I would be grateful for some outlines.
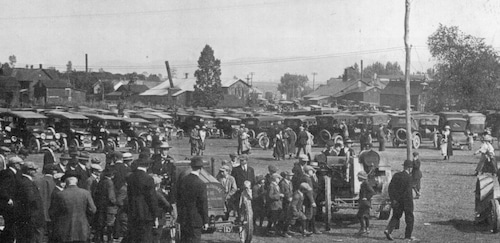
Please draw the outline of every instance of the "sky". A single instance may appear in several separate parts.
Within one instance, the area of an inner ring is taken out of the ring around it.
[[[404,28],[405,0],[251,0],[184,0],[180,1],[166,0],[15,0],[2,5],[0,12],[0,62],[7,62],[10,55],[17,56],[17,67],[28,65],[51,67],[64,71],[69,60],[76,70],[85,70],[85,53],[89,58],[89,67],[94,71],[101,69],[114,73],[141,72],[166,74],[164,63],[167,59],[180,78],[187,72],[192,77],[202,50],[206,44],[212,46],[216,58],[221,60],[222,79],[245,78],[253,72],[253,81],[277,81],[286,73],[307,75],[312,82],[314,72],[317,85],[331,78],[340,76],[345,68],[363,60],[364,67],[378,61],[383,63],[397,61],[404,70],[405,57],[403,36]],[[429,53],[426,42],[428,37],[437,29],[440,23],[447,26],[458,26],[461,31],[484,39],[486,43],[500,51],[500,0],[411,0],[410,15],[411,72],[424,71],[436,64]]]

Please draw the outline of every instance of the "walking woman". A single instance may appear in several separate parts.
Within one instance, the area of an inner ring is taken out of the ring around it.
[[[444,132],[443,130],[441,134],[440,147],[441,153],[444,157],[444,160],[448,160],[451,158],[449,157],[453,155],[453,147],[452,141],[453,141],[450,129],[451,129],[449,125],[446,125],[444,128]]]
[[[280,160],[285,158],[284,148],[284,144],[283,131],[281,130],[279,130],[275,136],[274,139],[274,143],[273,147],[274,147],[273,153],[273,157],[277,160]]]

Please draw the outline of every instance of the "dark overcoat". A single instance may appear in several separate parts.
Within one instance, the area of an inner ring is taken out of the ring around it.
[[[157,199],[154,182],[153,178],[145,172],[138,169],[133,172],[127,178],[127,188],[128,210],[128,218],[137,221],[153,221],[157,217],[159,212]]]
[[[252,187],[255,183],[255,176],[254,169],[251,167],[247,165],[247,169],[246,172],[242,169],[241,165],[234,168],[233,169],[231,173],[231,175],[235,178],[236,184],[238,189],[242,189],[244,185],[244,181],[248,180],[249,182],[250,180]]]
[[[51,221],[49,215],[49,210],[51,201],[52,193],[56,187],[55,182],[53,177],[49,175],[43,175],[45,176],[36,179],[35,182],[37,186],[40,193],[41,199],[43,203],[43,207],[44,217],[46,222]]]
[[[208,223],[208,204],[206,184],[196,175],[191,173],[180,179],[177,198],[178,198],[179,217],[179,221],[182,227],[201,228],[203,225]]]
[[[72,185],[59,192],[54,192],[51,206],[49,209],[49,213],[54,225],[54,235],[57,242],[63,242],[80,241],[85,242],[89,240],[90,232],[89,218],[96,212],[96,207],[90,193],[86,190]]]

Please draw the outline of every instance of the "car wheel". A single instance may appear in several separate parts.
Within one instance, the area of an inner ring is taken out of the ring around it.
[[[420,147],[421,143],[421,141],[420,136],[416,135],[414,135],[412,144],[413,146],[413,148],[418,149]]]
[[[116,149],[116,145],[115,142],[109,139],[106,144],[106,145],[105,149],[108,151],[114,151]]]
[[[79,146],[79,144],[78,139],[75,138],[71,140],[69,146],[69,147],[73,147],[78,148]]]
[[[31,153],[39,153],[41,149],[41,145],[40,140],[34,137],[31,137],[29,141],[29,149]]]
[[[319,136],[322,142],[326,142],[325,143],[331,139],[332,137],[329,131],[325,129],[324,129],[319,132]]]
[[[132,140],[129,144],[130,148],[131,146],[131,151],[135,153],[138,153],[139,151],[139,144],[138,142],[134,140],[133,142]]]
[[[68,151],[68,143],[66,138],[62,138],[61,149],[60,149],[61,151],[59,152],[63,152]]]
[[[103,151],[104,153],[105,146],[104,141],[101,139],[97,141],[96,144],[96,152],[102,153]]]
[[[259,144],[260,147],[264,149],[268,148],[270,143],[270,141],[266,134],[265,136],[260,136],[258,140]]]

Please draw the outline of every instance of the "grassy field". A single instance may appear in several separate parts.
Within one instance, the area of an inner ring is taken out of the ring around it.
[[[473,173],[479,157],[472,155],[473,151],[464,151],[456,150],[450,160],[444,161],[438,150],[432,148],[430,142],[425,142],[419,150],[422,163],[421,168],[423,173],[422,184],[422,194],[419,200],[415,200],[415,223],[413,235],[421,242],[499,242],[499,235],[490,233],[485,225],[474,225],[474,194],[476,179]],[[383,231],[388,221],[372,219],[371,234],[360,237],[356,235],[359,225],[354,218],[355,210],[342,210],[337,213],[342,214],[342,218],[353,219],[350,223],[337,224],[332,222],[332,228],[329,232],[304,238],[299,236],[287,238],[265,236],[264,232],[257,228],[254,237],[254,242],[371,242],[386,241]],[[289,160],[276,161],[272,158],[270,150],[254,149],[250,157],[249,165],[255,168],[256,175],[267,173],[267,166],[273,164],[283,171],[292,169],[295,159]],[[217,162],[216,167],[220,165],[220,160],[229,158],[228,154],[236,150],[236,141],[225,139],[209,139],[205,155],[206,159],[214,158]],[[402,163],[406,156],[406,148],[393,148],[389,147],[381,156],[387,157],[392,169],[393,173],[402,170]],[[188,139],[171,141],[171,154],[178,160],[189,157],[189,148]],[[201,237],[207,242],[237,242],[239,236],[235,233],[229,234],[216,233],[212,234],[205,234]],[[405,223],[401,220],[401,230],[397,230],[392,234],[396,242],[403,241]],[[42,161],[41,155],[33,155],[28,158],[41,165]],[[313,148],[313,153],[318,153],[322,148]],[[99,157],[104,161],[104,156],[100,154],[92,154]],[[325,226],[320,222],[319,227],[323,232]],[[359,147],[355,147],[356,151],[359,152]],[[476,148],[480,145],[477,141]]]

